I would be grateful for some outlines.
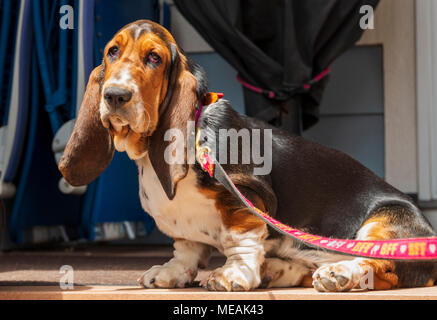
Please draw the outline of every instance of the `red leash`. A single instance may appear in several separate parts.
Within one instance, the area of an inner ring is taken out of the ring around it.
[[[247,199],[244,196],[233,183],[219,162],[214,162],[211,157],[209,148],[200,146],[196,143],[196,158],[203,170],[219,182],[230,192],[235,196],[253,213],[277,231],[285,235],[298,240],[309,246],[317,248],[322,248],[337,253],[361,257],[381,259],[400,260],[437,260],[437,237],[376,240],[369,241],[365,240],[336,239],[310,234],[286,225],[271,217],[266,213],[257,208]],[[213,93],[209,93],[204,105],[214,103],[224,95]],[[196,113],[196,124],[202,110],[202,104]]]

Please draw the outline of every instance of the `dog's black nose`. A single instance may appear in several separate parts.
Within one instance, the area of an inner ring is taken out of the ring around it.
[[[118,87],[109,87],[105,89],[104,94],[104,98],[110,107],[116,110],[116,109],[121,107],[126,103],[130,101],[132,97],[132,92],[124,88]]]

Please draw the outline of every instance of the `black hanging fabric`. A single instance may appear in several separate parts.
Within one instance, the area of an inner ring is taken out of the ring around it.
[[[329,67],[330,63],[358,40],[364,30],[360,26],[360,21],[363,17],[359,9],[364,5],[371,5],[374,9],[380,0],[197,0],[173,0],[182,14],[214,49],[230,63],[238,72],[240,77],[246,84],[263,89],[265,94],[260,94],[244,87],[246,113],[298,134],[318,122],[319,112],[318,108],[328,77],[324,77],[311,86],[303,87]],[[272,91],[275,95],[273,99],[268,97],[268,91]]]

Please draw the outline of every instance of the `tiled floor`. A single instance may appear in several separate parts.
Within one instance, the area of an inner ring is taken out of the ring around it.
[[[252,292],[234,293],[209,292],[201,288],[196,287],[184,289],[146,289],[136,286],[136,280],[143,271],[156,264],[161,264],[168,260],[172,253],[171,248],[167,247],[114,247],[100,246],[89,248],[80,248],[52,251],[19,251],[0,254],[0,299],[151,299],[185,300],[190,299],[289,299],[293,300],[302,299],[345,299],[349,300],[360,299],[437,299],[437,287],[368,292],[355,291],[347,293],[318,293],[313,289],[301,288],[256,290]],[[74,290],[63,290],[58,286],[62,275],[60,268],[65,265],[71,266],[74,271]],[[210,270],[223,264],[224,258],[218,254],[214,254],[207,270],[200,271],[196,280],[199,281],[207,276]]]

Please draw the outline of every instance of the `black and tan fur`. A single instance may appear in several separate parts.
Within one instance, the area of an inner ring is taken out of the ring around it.
[[[185,57],[170,34],[159,25],[142,19],[121,29],[105,49],[106,56],[101,66],[92,73],[74,131],[59,166],[65,178],[73,185],[87,184],[98,176],[110,162],[114,149],[126,152],[139,166],[140,196],[143,206],[155,219],[162,231],[175,238],[175,257],[163,266],[154,266],[139,279],[144,287],[182,287],[192,282],[196,276],[198,267],[207,263],[211,247],[215,247],[229,258],[224,266],[214,271],[204,285],[211,290],[249,290],[261,287],[309,286],[312,275],[312,284],[318,291],[344,291],[359,287],[360,281],[369,271],[374,273],[374,289],[383,289],[432,285],[437,276],[434,263],[396,262],[353,258],[331,254],[310,248],[276,233],[255,217],[238,201],[196,164],[168,165],[162,156],[169,142],[164,140],[164,133],[170,128],[180,128],[187,138],[186,122],[194,120],[195,109],[207,91],[206,78],[201,68]],[[340,152],[290,134],[234,111],[226,100],[221,100],[205,108],[199,121],[199,129],[218,135],[218,129],[273,129],[273,171],[267,176],[253,176],[253,164],[224,165],[225,169],[239,188],[255,205],[280,221],[311,233],[334,238],[371,240],[393,238],[434,236],[435,232],[409,197],[388,184],[352,158]],[[133,98],[121,107],[111,109],[103,98],[109,84],[133,91]],[[144,61],[154,49],[161,58],[161,64],[152,64]],[[119,54],[114,58],[108,58],[108,51],[114,46],[119,46]]]

